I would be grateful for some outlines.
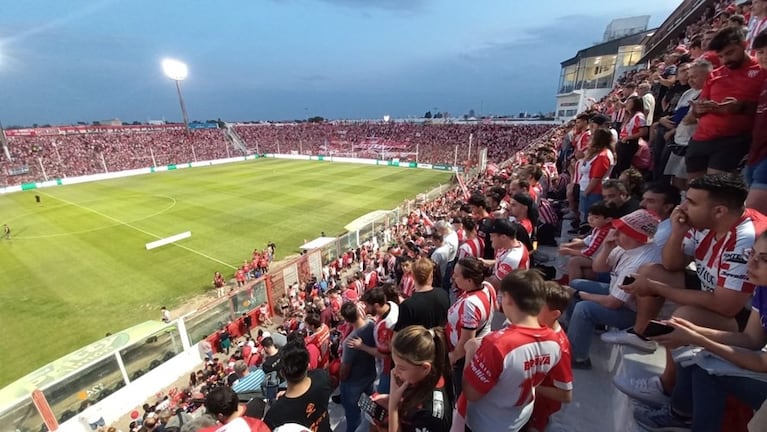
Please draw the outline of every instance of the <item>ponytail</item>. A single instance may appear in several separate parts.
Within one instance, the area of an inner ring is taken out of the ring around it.
[[[452,369],[448,355],[448,346],[444,328],[438,327],[427,329],[422,326],[409,326],[396,334],[392,342],[392,350],[396,355],[409,363],[416,365],[422,364],[427,362],[431,364],[431,369],[429,373],[423,380],[406,390],[399,406],[400,418],[407,418],[415,412],[420,404],[424,402],[435,389],[440,379],[444,379],[445,388],[451,403],[455,400]]]

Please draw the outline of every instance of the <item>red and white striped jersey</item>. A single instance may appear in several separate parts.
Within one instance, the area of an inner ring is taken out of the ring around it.
[[[483,396],[475,402],[468,402],[466,409],[466,424],[472,431],[517,431],[526,423],[532,414],[535,395],[534,389],[548,376],[565,387],[572,387],[572,373],[568,374],[562,361],[562,354],[558,338],[554,331],[546,327],[534,328],[520,327],[512,324],[483,338],[482,342],[471,362],[464,371],[464,380]],[[467,402],[459,400],[459,409]]]
[[[701,282],[701,289],[705,291],[713,291],[718,287],[746,293],[753,293],[755,288],[754,284],[748,281],[747,268],[747,260],[744,254],[745,249],[752,248],[758,235],[767,229],[767,217],[752,209],[747,209],[737,223],[733,225],[725,236],[716,241],[714,231],[690,229],[683,242],[683,250],[686,255],[695,258],[697,275]]]
[[[475,238],[467,240],[459,246],[458,257],[459,260],[470,256],[477,258],[479,258],[482,256],[482,252],[484,248],[484,242],[480,237],[475,237]]]
[[[318,367],[323,367],[326,365],[329,358],[330,332],[329,327],[322,323],[321,326],[315,330],[315,332],[305,338],[306,345],[314,344],[320,352],[320,359]]]
[[[489,282],[483,282],[480,288],[474,291],[468,291],[462,293],[448,311],[446,331],[449,346],[451,351],[456,347],[461,336],[462,330],[476,330],[475,337],[483,337],[490,333],[490,323],[496,303],[496,293],[494,288]]]
[[[394,329],[397,323],[399,314],[399,307],[396,303],[389,301],[388,304],[390,308],[388,313],[378,319],[375,324],[374,329],[374,340],[378,351],[383,354],[391,354],[391,344],[394,333]],[[391,357],[387,356],[383,362],[384,373],[389,373],[392,367]]]
[[[517,247],[506,250],[499,250],[496,254],[496,258],[493,273],[496,278],[501,279],[513,271],[519,269],[529,269],[529,255],[527,249],[524,245],[521,244]]]
[[[403,298],[409,298],[415,290],[415,281],[413,275],[408,273],[404,273],[401,282],[401,291]]]

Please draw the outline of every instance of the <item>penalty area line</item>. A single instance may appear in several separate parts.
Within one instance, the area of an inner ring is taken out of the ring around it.
[[[150,232],[135,226],[129,223],[113,217],[96,210],[65,199],[54,196],[40,190],[37,191],[37,192],[48,197],[97,215],[115,222],[122,226],[125,226],[148,236],[153,237],[159,240],[163,240],[163,237]],[[188,251],[202,257],[234,269],[237,269],[237,267],[199,251],[177,243],[170,243],[172,245]]]

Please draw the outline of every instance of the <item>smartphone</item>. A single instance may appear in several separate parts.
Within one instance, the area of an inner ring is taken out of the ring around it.
[[[370,422],[380,424],[385,423],[388,416],[388,411],[384,407],[372,400],[370,395],[362,393],[358,401],[358,405],[366,419]]]
[[[635,278],[630,276],[626,276],[623,280],[622,285],[629,285],[635,282]]]
[[[674,327],[655,320],[651,320],[648,324],[645,330],[642,334],[642,336],[647,338],[660,336],[671,333],[674,329]]]

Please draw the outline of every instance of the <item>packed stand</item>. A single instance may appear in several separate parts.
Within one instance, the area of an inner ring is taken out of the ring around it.
[[[13,161],[8,161],[3,153],[0,159],[1,184],[8,186],[27,182],[44,181],[46,174],[49,179],[62,178],[158,166],[196,161],[219,159],[231,156],[230,144],[220,129],[195,129],[188,133],[181,129],[162,128],[152,132],[127,130],[119,132],[80,133],[48,136],[7,136],[8,149]],[[6,175],[15,167],[27,167],[28,173],[19,175]]]
[[[346,430],[435,431],[545,431],[552,418],[586,382],[574,382],[572,369],[597,369],[591,347],[596,331],[604,343],[624,345],[645,354],[665,349],[664,371],[650,378],[620,374],[614,377],[615,387],[636,401],[635,420],[648,431],[732,431],[763,427],[767,389],[767,218],[763,214],[767,167],[767,31],[756,32],[767,18],[767,1],[757,0],[744,6],[720,5],[716,17],[695,25],[695,32],[647,71],[628,74],[616,90],[566,126],[539,136],[521,151],[433,201],[426,203],[325,267],[321,273],[290,287],[266,315],[279,314],[282,329],[259,341],[262,346],[284,344],[245,362],[248,376],[237,374],[237,360],[231,365],[237,379],[263,383],[251,400],[264,405],[265,414],[228,409],[204,399],[219,431],[234,421],[275,430],[330,431],[329,404],[338,402],[344,410]],[[542,247],[555,245],[567,269],[556,269]],[[751,23],[749,36],[743,31],[743,22]],[[203,346],[204,355],[212,355],[213,347]],[[738,11],[745,19],[730,19]]]
[[[507,125],[488,123],[467,124],[463,123],[430,124],[402,122],[327,122],[321,123],[236,125],[234,129],[246,142],[250,151],[263,154],[296,152],[303,154],[349,156],[373,158],[398,158],[402,160],[432,163],[452,164],[456,158],[456,146],[460,149],[456,159],[460,165],[466,164],[469,157],[470,135],[473,152],[472,160],[476,158],[478,148],[487,147],[489,160],[505,160],[533,140],[549,130],[552,126],[535,124]]]

